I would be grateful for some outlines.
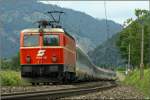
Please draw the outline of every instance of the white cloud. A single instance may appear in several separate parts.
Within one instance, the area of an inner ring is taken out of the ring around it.
[[[148,1],[106,1],[107,11],[108,20],[109,19],[114,20],[114,21],[119,23],[122,24],[124,20],[126,20],[128,18],[135,18],[134,13],[134,9],[139,8],[143,9],[147,9],[147,11],[149,7],[148,3],[149,5]],[[39,1],[46,4],[53,4],[57,5],[61,7],[70,8],[75,10],[84,12],[96,18],[103,19],[105,18],[104,5],[104,1]]]

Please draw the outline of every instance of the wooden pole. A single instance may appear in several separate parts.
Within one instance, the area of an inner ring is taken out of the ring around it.
[[[131,56],[129,55],[131,55],[130,50],[131,52],[131,47],[129,42],[128,49],[128,69],[131,70],[130,65],[130,60]]]
[[[142,22],[142,30],[141,43],[141,57],[140,70],[140,79],[143,79],[144,77],[144,65],[143,61],[144,53],[144,24]]]

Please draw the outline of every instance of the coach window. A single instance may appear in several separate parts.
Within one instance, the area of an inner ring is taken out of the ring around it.
[[[34,35],[26,34],[28,35],[24,35],[24,45],[25,47],[38,46],[39,44],[39,35]]]
[[[43,42],[44,46],[58,46],[59,44],[59,36],[57,35],[44,35],[44,37]]]

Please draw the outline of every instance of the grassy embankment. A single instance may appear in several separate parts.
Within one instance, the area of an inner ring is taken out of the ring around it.
[[[122,82],[123,84],[130,85],[136,88],[141,91],[141,92],[145,94],[145,96],[150,98],[150,67],[149,69],[145,69],[144,72],[144,77],[141,81],[140,78],[140,73],[139,69],[137,69],[135,70],[125,77],[125,78]]]
[[[20,72],[12,71],[9,70],[5,71],[0,71],[0,82],[1,86],[22,86],[27,84],[27,82],[25,82],[25,81],[21,79]]]

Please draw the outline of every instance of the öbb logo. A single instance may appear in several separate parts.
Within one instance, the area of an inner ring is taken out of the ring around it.
[[[46,50],[39,50],[37,54],[38,57],[44,56]]]

